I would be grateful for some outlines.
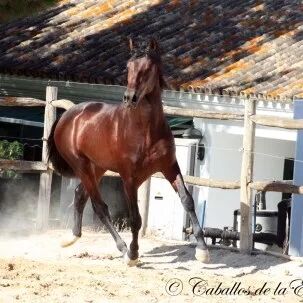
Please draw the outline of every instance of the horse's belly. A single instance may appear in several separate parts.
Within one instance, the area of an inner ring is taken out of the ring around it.
[[[87,158],[91,161],[97,166],[104,169],[109,170],[117,171],[118,165],[117,157],[117,153],[113,147],[114,146],[110,146],[104,142],[99,142],[101,143],[97,144],[92,143],[87,146],[83,146],[83,152]]]

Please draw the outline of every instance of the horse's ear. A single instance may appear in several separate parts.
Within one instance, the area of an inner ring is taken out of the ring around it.
[[[159,46],[156,38],[152,37],[149,42],[149,48],[155,51],[159,49]]]
[[[128,40],[130,52],[131,51],[134,49],[134,43],[132,37],[129,37]]]

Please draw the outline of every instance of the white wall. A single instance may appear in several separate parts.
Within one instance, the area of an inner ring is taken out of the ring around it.
[[[203,142],[206,146],[206,153],[205,160],[199,166],[200,176],[216,179],[235,181],[240,179],[242,152],[241,153],[242,144],[243,124],[239,122],[225,121],[218,121],[206,119],[194,119],[195,127],[201,130],[204,136]],[[255,149],[254,180],[283,180],[284,159],[288,157],[294,157],[295,142],[291,141],[295,137],[294,132],[282,131],[278,129],[258,128],[257,132]],[[234,210],[238,209],[240,204],[240,195],[239,190],[225,190],[209,188],[201,188],[199,191],[199,200],[206,200],[206,216],[204,226],[221,228],[233,225],[233,214]],[[267,193],[267,209],[276,209],[276,205],[281,199],[281,193]],[[272,155],[273,157],[267,156]]]

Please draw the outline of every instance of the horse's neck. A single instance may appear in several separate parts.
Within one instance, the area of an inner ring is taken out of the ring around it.
[[[162,124],[164,119],[165,119],[163,109],[161,95],[161,91],[162,90],[158,89],[153,90],[150,94],[146,96],[146,100],[142,104],[142,112],[145,112],[147,122],[155,127],[159,126],[159,124]]]

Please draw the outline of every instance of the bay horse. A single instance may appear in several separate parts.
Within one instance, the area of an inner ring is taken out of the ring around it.
[[[81,103],[70,108],[54,123],[48,141],[49,157],[56,171],[66,176],[79,178],[81,182],[75,190],[74,205],[74,223],[72,231],[72,238],[63,243],[64,247],[72,244],[81,237],[83,209],[89,196],[91,199],[93,209],[114,239],[118,249],[124,256],[129,267],[138,263],[138,234],[142,224],[137,201],[137,191],[139,186],[154,173],[161,172],[179,195],[182,203],[189,215],[193,226],[193,231],[197,241],[196,258],[204,263],[209,261],[209,253],[195,211],[194,202],[184,183],[176,158],[174,139],[164,114],[161,98],[161,94],[164,82],[159,46],[156,39],[152,38],[136,45],[134,40],[129,39],[129,45],[132,56],[127,64],[128,73],[127,78],[127,87],[121,105],[112,105],[100,102],[89,102]],[[102,199],[98,187],[99,182],[107,169],[119,173],[123,181],[129,212],[132,239],[129,249],[115,229],[111,221],[107,205]]]

